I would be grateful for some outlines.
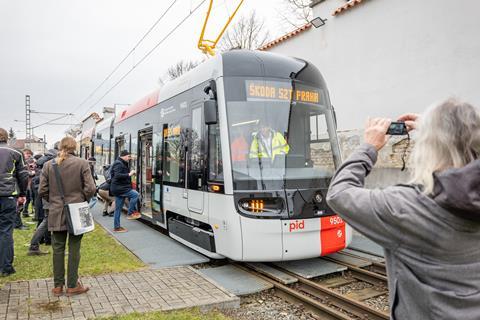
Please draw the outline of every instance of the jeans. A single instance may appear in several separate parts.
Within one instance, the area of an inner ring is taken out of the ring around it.
[[[41,222],[45,217],[45,210],[43,207],[43,203],[41,198],[39,197],[37,197],[35,201],[35,217],[37,218],[38,224],[37,222],[37,227],[39,226]]]
[[[136,209],[137,204],[139,196],[138,192],[132,189],[128,192],[120,196],[115,196],[115,203],[114,224],[114,228],[119,228],[120,226],[120,222],[121,210],[122,210],[125,198],[129,198],[129,202],[128,215],[131,215]]]
[[[83,235],[76,236],[68,233],[67,231],[61,231],[55,232],[55,230],[52,234],[53,264],[54,284],[55,287],[60,287],[65,285],[65,249],[67,241],[67,235],[68,237],[68,252],[67,287],[70,288],[74,288],[77,286],[78,276],[78,271],[80,260],[80,248]]]
[[[32,237],[30,245],[30,250],[39,250],[39,246],[42,239],[45,237],[45,240],[47,240],[47,234],[49,234],[48,229],[48,216],[46,216],[37,227],[36,231]]]
[[[96,196],[95,196],[91,198],[89,204],[89,208],[92,209],[96,204],[98,200]]]
[[[15,211],[16,211],[15,223],[14,228],[21,228],[23,225],[22,217],[21,216],[23,212],[23,209],[21,210],[22,207],[16,207]]]
[[[13,267],[14,251],[13,232],[14,226],[16,219],[17,214],[16,209],[16,199],[13,197],[0,197],[0,273],[5,273],[7,274],[15,272]]]
[[[26,196],[26,200],[24,204],[24,213],[27,214],[29,213],[29,206],[31,202],[33,208],[35,201],[35,193],[34,193],[32,188],[31,187],[27,189]]]

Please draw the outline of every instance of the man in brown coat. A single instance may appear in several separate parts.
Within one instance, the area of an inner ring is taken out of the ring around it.
[[[75,157],[76,143],[74,139],[70,137],[66,137],[61,140],[59,147],[60,151],[57,158],[46,163],[43,169],[40,180],[39,193],[41,197],[49,202],[48,230],[52,232],[53,265],[54,283],[55,288],[52,291],[55,296],[59,296],[63,294],[63,287],[65,283],[65,266],[64,262],[65,254],[65,248],[68,235],[68,247],[69,245],[67,280],[67,288],[66,292],[67,296],[85,293],[90,288],[82,286],[78,280],[78,270],[80,259],[80,248],[82,235],[76,236],[68,233],[66,217],[66,213],[64,209],[64,205],[59,188],[57,184],[54,168],[52,164],[53,160],[57,163],[63,188],[66,204],[78,203],[90,200],[95,193],[96,188],[90,170],[88,162],[86,160]]]

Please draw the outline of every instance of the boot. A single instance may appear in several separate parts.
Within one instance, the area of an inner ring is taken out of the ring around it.
[[[75,288],[67,288],[66,295],[69,297],[75,295],[77,295],[85,293],[89,290],[89,287],[84,287],[78,280],[77,285]]]
[[[64,292],[63,291],[63,286],[59,286],[61,287],[56,287],[52,289],[52,294],[56,297],[62,296]]]

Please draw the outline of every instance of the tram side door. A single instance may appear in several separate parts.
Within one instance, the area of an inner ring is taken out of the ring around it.
[[[168,124],[164,124],[158,128],[155,128],[152,137],[152,144],[153,150],[152,159],[153,163],[152,172],[151,196],[152,202],[151,201],[152,216],[153,220],[164,227],[166,227],[166,224],[163,203],[163,180],[165,157],[165,137],[164,133],[168,128]]]
[[[187,160],[188,167],[186,171],[188,192],[188,208],[190,212],[202,214],[204,210],[204,199],[205,193],[203,192],[205,168],[205,159],[204,144],[205,146],[204,131],[203,112],[202,107],[203,103],[192,106],[192,127]]]
[[[151,128],[144,130],[139,132],[139,154],[138,158],[139,166],[139,188],[141,203],[141,213],[146,215],[150,217],[152,216],[152,174],[153,154],[152,135],[152,130]]]

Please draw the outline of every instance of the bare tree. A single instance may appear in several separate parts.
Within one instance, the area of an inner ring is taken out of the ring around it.
[[[226,32],[218,44],[218,48],[222,51],[226,51],[234,49],[247,49],[254,50],[270,41],[270,33],[264,28],[265,20],[256,15],[255,11],[251,11],[251,12],[240,17],[238,21],[230,28]]]
[[[183,74],[199,65],[202,61],[188,61],[182,60],[180,61],[168,68],[166,75],[170,80],[172,80],[182,75]]]
[[[298,28],[308,23],[312,20],[312,10],[310,6],[311,0],[283,0],[284,4],[280,10],[277,9],[277,12],[286,25],[290,28],[293,27]]]

